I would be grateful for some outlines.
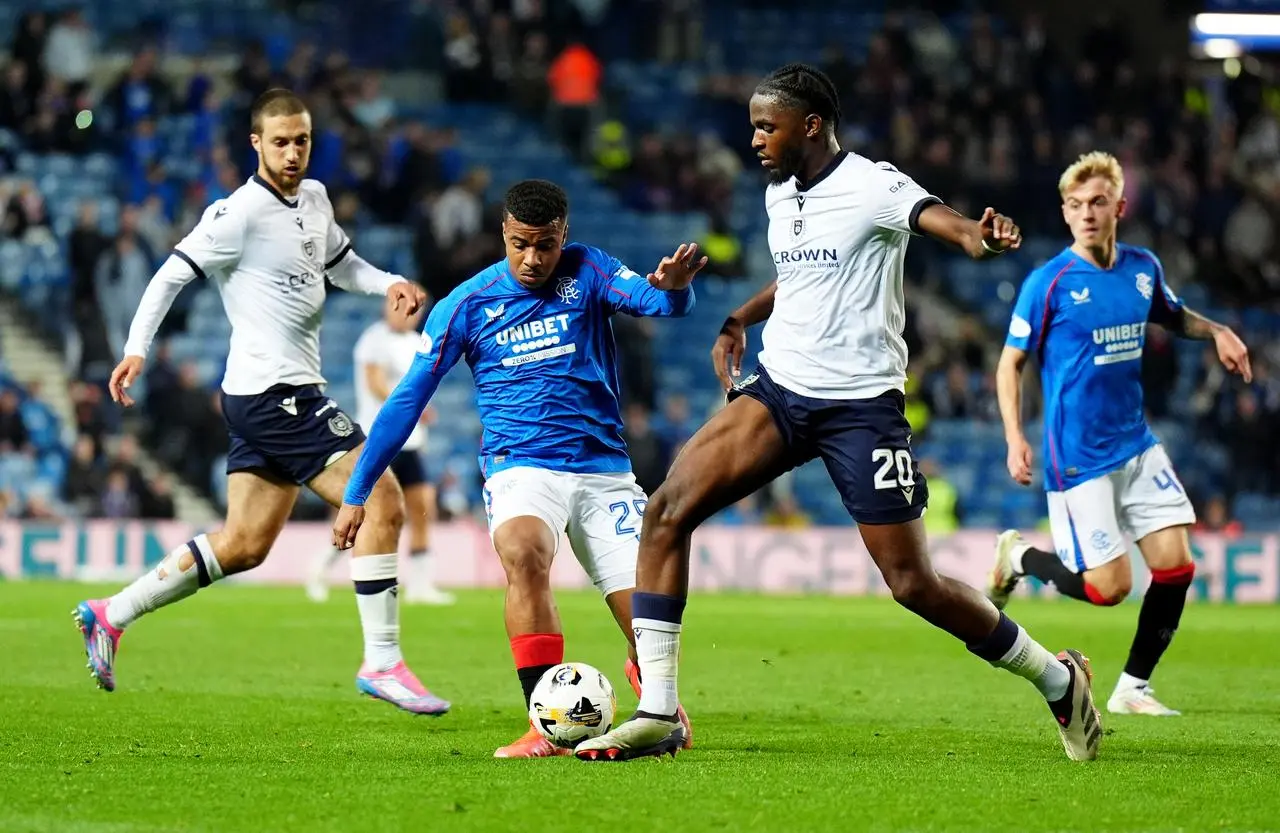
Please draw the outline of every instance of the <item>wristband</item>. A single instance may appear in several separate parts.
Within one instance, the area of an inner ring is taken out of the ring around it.
[[[984,237],[981,241],[983,249],[989,254],[998,255],[1004,254],[1008,249],[996,249],[989,245]]]

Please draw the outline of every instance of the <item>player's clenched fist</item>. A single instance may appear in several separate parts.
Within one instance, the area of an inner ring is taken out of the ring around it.
[[[358,532],[365,519],[365,506],[344,503],[338,513],[333,526],[333,545],[340,550],[346,550],[354,546]]]
[[[389,287],[386,294],[393,302],[393,309],[398,312],[402,312],[408,315],[413,315],[426,304],[426,293],[421,287],[411,281],[403,280]]]

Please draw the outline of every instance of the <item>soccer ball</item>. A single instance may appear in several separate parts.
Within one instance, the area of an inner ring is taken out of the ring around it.
[[[529,715],[533,726],[556,747],[572,748],[582,741],[600,736],[611,729],[616,711],[616,699],[612,686],[604,674],[592,666],[581,663],[564,663],[547,670],[537,683],[530,701]]]

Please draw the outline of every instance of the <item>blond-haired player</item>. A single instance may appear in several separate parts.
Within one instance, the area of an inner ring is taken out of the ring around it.
[[[1021,427],[1020,376],[1029,352],[1037,354],[1045,403],[1042,461],[1055,554],[1034,549],[1013,529],[1000,534],[987,595],[1001,608],[1020,579],[1027,575],[1055,585],[1061,594],[1097,605],[1116,605],[1129,596],[1133,580],[1125,536],[1134,540],[1151,573],[1128,660],[1107,707],[1120,714],[1177,715],[1155,698],[1148,681],[1178,627],[1194,571],[1187,533],[1195,514],[1166,454],[1144,418],[1141,366],[1147,324],[1153,322],[1185,338],[1214,341],[1220,360],[1229,371],[1251,380],[1247,348],[1230,329],[1188,309],[1167,285],[1160,259],[1146,249],[1117,242],[1117,226],[1125,210],[1123,170],[1111,154],[1095,152],[1081,156],[1060,178],[1059,188],[1073,244],[1030,274],[1021,287],[997,372],[998,397],[1008,445],[1007,470],[1020,485],[1032,483],[1032,452]]]

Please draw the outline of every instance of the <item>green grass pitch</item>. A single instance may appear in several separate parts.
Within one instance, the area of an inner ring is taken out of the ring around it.
[[[349,592],[317,607],[293,589],[221,587],[140,621],[122,643],[115,694],[94,690],[69,613],[75,601],[101,589],[57,583],[0,583],[0,831],[317,831],[816,830],[1133,831],[1280,830],[1280,608],[1192,606],[1157,681],[1161,697],[1186,713],[1183,718],[1108,717],[1101,760],[1077,765],[1064,758],[1050,714],[1029,684],[981,664],[950,639],[882,599],[694,597],[687,613],[681,690],[694,724],[697,747],[673,760],[591,765],[568,758],[495,762],[491,752],[525,728],[502,623],[497,592],[465,592],[453,609],[404,608],[403,632],[408,658],[430,686],[455,704],[444,719],[415,718],[354,693],[360,631]],[[1078,646],[1094,659],[1099,695],[1105,699],[1125,657],[1137,607],[1094,609],[1065,602],[1014,601],[1010,612],[1049,647]],[[635,704],[621,671],[622,643],[597,596],[562,595],[569,658],[598,665],[615,684],[624,716]]]

